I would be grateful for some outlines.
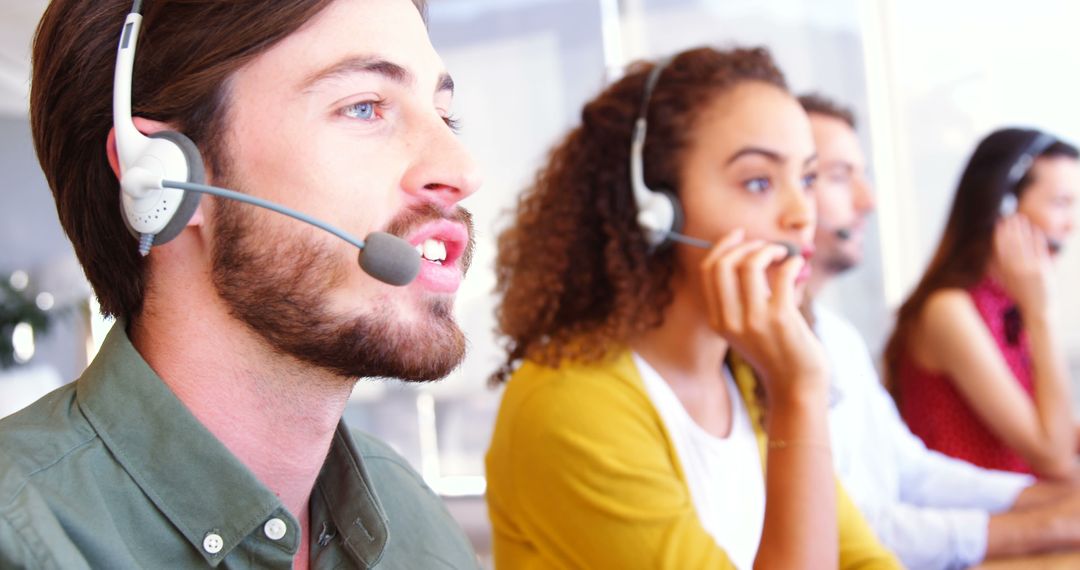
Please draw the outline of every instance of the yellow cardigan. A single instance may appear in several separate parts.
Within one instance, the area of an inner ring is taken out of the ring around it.
[[[691,569],[734,568],[726,554],[703,527],[696,514],[685,477],[668,432],[648,396],[630,353],[625,351],[609,360],[593,364],[568,363],[555,370],[527,362],[508,381],[486,460],[489,511],[493,525],[496,568],[509,570],[551,568],[627,569]],[[838,483],[839,566],[844,569],[901,568],[893,556],[882,546]],[[738,364],[735,375],[754,422],[763,456],[765,435],[758,427],[761,410],[752,395],[754,376],[747,366]]]

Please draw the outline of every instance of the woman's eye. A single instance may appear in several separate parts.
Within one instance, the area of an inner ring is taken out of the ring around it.
[[[810,173],[804,176],[802,180],[803,187],[806,189],[811,190],[815,187],[818,179],[818,173],[814,172],[815,173]]]
[[[370,101],[365,101],[344,107],[343,114],[349,117],[361,120],[371,120],[375,115],[376,102]]]
[[[744,187],[749,191],[753,193],[758,193],[766,191],[770,188],[770,181],[766,178],[754,178],[744,182]]]

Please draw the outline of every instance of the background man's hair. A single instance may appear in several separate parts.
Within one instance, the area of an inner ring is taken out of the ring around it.
[[[856,123],[855,116],[851,108],[841,104],[832,99],[818,93],[808,93],[798,97],[799,102],[808,114],[818,114],[838,119],[844,122],[854,130],[856,127]]]

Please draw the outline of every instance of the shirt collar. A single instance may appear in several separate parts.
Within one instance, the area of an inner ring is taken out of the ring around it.
[[[328,516],[344,548],[353,559],[363,562],[366,568],[374,567],[379,562],[388,541],[388,521],[364,465],[359,459],[361,455],[343,422],[338,427],[316,485],[316,489],[328,512]],[[316,520],[312,515],[313,533],[320,529],[314,528]]]
[[[145,494],[212,566],[216,566],[243,540],[273,516],[285,520],[290,531],[273,545],[294,554],[299,545],[298,523],[275,496],[221,442],[192,415],[130,343],[123,320],[116,322],[94,361],[79,380],[76,389],[79,406],[106,446]],[[342,532],[353,555],[362,558],[380,557],[387,538],[385,516],[347,430],[340,424],[316,486],[329,498],[328,506]],[[215,554],[203,547],[209,534],[219,535],[222,547]],[[358,535],[364,537],[362,549],[357,542]]]

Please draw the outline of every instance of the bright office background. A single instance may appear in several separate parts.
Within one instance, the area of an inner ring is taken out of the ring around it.
[[[360,384],[347,414],[350,423],[388,439],[444,494],[483,552],[486,548],[486,514],[483,508],[483,459],[500,393],[486,387],[486,379],[501,360],[492,331],[495,240],[519,191],[528,183],[553,143],[577,121],[581,106],[630,60],[657,57],[700,44],[769,46],[795,92],[818,91],[855,108],[877,188],[878,210],[870,225],[865,265],[838,281],[824,300],[851,318],[877,352],[891,327],[891,313],[922,271],[938,239],[961,168],[976,142],[989,131],[1003,125],[1032,125],[1080,143],[1080,48],[1075,33],[1080,4],[1064,0],[990,0],[430,0],[430,35],[458,84],[454,113],[464,121],[462,137],[486,172],[486,185],[466,202],[477,221],[477,262],[459,294],[457,313],[472,348],[463,366],[441,384],[420,388],[385,382]],[[26,119],[29,45],[44,0],[1,0],[0,17],[0,278],[25,282],[23,294],[55,312],[51,331],[36,336],[30,353],[24,327],[19,334],[25,363],[0,372],[0,416],[23,404],[30,395],[78,376],[92,347],[89,290],[56,218],[53,203],[33,153]],[[1075,237],[1058,265],[1066,325],[1080,317],[1080,298],[1071,294],[1080,283],[1080,248]],[[1074,378],[1080,378],[1080,326],[1064,331]]]

